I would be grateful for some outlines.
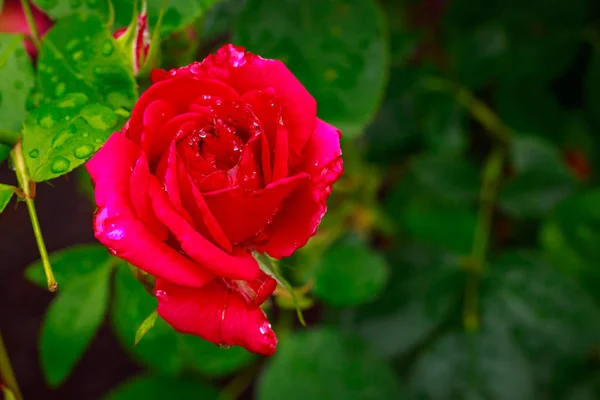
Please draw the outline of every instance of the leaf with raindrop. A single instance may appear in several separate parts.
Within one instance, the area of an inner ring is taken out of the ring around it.
[[[0,81],[0,129],[10,131],[20,131],[22,125],[25,118],[27,98],[34,85],[34,75],[31,63],[23,44],[23,35],[7,34],[0,34],[0,73],[2,77]]]
[[[100,148],[117,126],[121,118],[111,108],[105,105],[90,103],[88,97],[81,93],[70,93],[63,98],[41,106],[33,111],[28,115],[23,128],[23,150],[27,166],[32,180],[38,182],[44,181],[55,178],[69,172],[85,162]]]
[[[42,102],[47,102],[70,93],[84,93],[91,102],[106,102],[114,109],[124,108],[130,110],[137,99],[137,90],[132,68],[118,50],[117,43],[108,29],[97,16],[91,15],[74,14],[59,20],[43,39],[39,55],[37,76]]]

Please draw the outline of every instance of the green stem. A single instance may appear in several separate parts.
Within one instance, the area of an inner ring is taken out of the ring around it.
[[[27,0],[21,0],[21,5],[27,21],[31,34],[31,38],[37,50],[39,50],[41,43],[38,30],[33,15],[31,8]]]
[[[485,164],[483,175],[483,182],[480,193],[480,204],[472,249],[468,265],[469,275],[466,282],[463,316],[464,325],[467,332],[473,332],[477,331],[479,327],[478,306],[478,297],[479,279],[484,269],[492,225],[492,220],[497,191],[497,187],[502,174],[505,152],[504,147],[499,146],[492,151]]]
[[[473,118],[479,122],[493,138],[500,143],[505,144],[509,143],[511,136],[511,130],[501,120],[496,113],[492,110],[484,103],[475,97],[472,92],[465,88],[448,80],[442,78],[432,77],[424,81],[423,84],[429,90],[449,93],[453,94],[458,102],[469,111]]]
[[[16,171],[17,178],[21,189],[23,191],[31,222],[47,280],[48,288],[51,292],[55,292],[58,288],[58,284],[55,279],[51,266],[47,250],[43,238],[34,202],[34,194],[33,187],[34,182],[30,181],[24,157],[23,156],[21,143],[19,141],[14,147],[11,154]]]
[[[6,347],[3,341],[1,333],[0,334],[0,382],[6,385],[11,391],[14,395],[17,400],[22,400],[23,398],[14,373],[8,354]]]

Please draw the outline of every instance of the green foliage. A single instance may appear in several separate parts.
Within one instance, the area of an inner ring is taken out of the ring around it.
[[[56,20],[74,13],[81,13],[87,15],[95,15],[106,21],[108,20],[109,12],[109,1],[105,0],[32,0],[36,5],[53,19]]]
[[[26,106],[27,98],[34,85],[34,77],[32,65],[23,44],[23,35],[17,34],[0,34],[0,73],[3,77],[0,81],[0,130],[16,131],[20,130],[26,115]]]
[[[320,117],[338,126],[349,136],[357,135],[374,114],[384,88],[388,58],[385,50],[384,27],[381,12],[373,0],[345,0],[337,2],[308,1],[300,0],[286,2],[285,7],[279,0],[249,0],[239,16],[234,38],[235,42],[262,56],[282,60],[306,87],[318,102]]]
[[[89,98],[83,93],[70,93],[62,98],[41,106],[28,114],[23,130],[23,151],[31,179],[40,182],[52,179],[71,171],[91,158],[112,133],[120,118],[111,108],[103,105],[89,102]]]
[[[112,391],[106,398],[106,400],[126,400],[135,399],[162,400],[170,398],[186,398],[192,394],[196,398],[209,400],[219,398],[218,393],[214,388],[194,381],[152,376],[137,376],[121,385]]]
[[[281,345],[276,354],[263,373],[257,389],[257,399],[264,400],[285,398],[291,400],[311,398],[316,400],[327,399],[381,399],[402,398],[402,389],[388,364],[371,353],[364,342],[331,329],[318,329],[298,333]]]
[[[389,274],[389,268],[382,256],[368,247],[369,246],[357,237],[348,237],[340,240],[331,246],[323,255],[316,268],[315,275],[315,282],[313,291],[316,297],[333,306],[354,306],[372,300],[383,290]]]
[[[45,100],[60,98],[68,93],[83,93],[92,101],[106,103],[115,109],[123,108],[131,109],[137,97],[135,80],[131,68],[118,50],[118,46],[111,33],[97,16],[84,14],[75,14],[59,20],[43,39],[38,62],[38,89]]]
[[[82,246],[77,248],[67,249],[55,254],[51,257],[60,285],[60,292],[53,300],[45,316],[41,331],[40,348],[42,369],[49,385],[57,386],[64,382],[77,362],[82,356],[103,320],[108,307],[109,281],[111,272],[116,260],[99,246]],[[40,266],[35,264],[28,268],[27,276],[40,285]]]

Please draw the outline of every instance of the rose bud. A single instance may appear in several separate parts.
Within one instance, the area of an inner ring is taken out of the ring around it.
[[[28,37],[31,36],[31,31],[24,13],[20,0],[5,0],[0,17],[0,33],[20,33],[27,36],[24,42],[26,50],[32,58],[36,57],[38,51]],[[35,7],[32,3],[30,6],[39,35],[42,36],[49,30],[53,23],[49,17]]]
[[[113,36],[123,48],[133,66],[134,75],[138,74],[148,55],[150,47],[150,35],[148,27],[148,19],[147,15],[146,2],[144,1],[141,13],[134,12],[134,17],[131,24],[126,28],[122,28],[118,29],[114,32]]]
[[[86,166],[95,184],[95,197],[98,207],[94,223],[95,236],[115,255],[156,277],[155,291],[159,315],[179,331],[194,334],[217,344],[242,346],[251,351],[267,355],[272,355],[278,342],[260,305],[275,291],[276,281],[261,270],[252,253],[256,251],[279,259],[290,255],[313,235],[324,214],[332,186],[342,174],[340,131],[317,117],[315,100],[281,61],[262,58],[232,45],[227,45],[202,61],[172,71],[155,70],[152,75],[153,84],[140,97],[123,132],[116,132]]]

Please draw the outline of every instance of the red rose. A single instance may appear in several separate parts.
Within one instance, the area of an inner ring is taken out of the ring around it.
[[[275,290],[276,281],[261,271],[251,252],[264,252],[276,258],[289,256],[313,235],[324,214],[332,185],[342,173],[340,131],[316,117],[316,102],[282,62],[262,58],[229,44],[203,61],[172,71],[155,70],[152,75],[153,84],[139,99],[123,132],[115,133],[87,165],[95,185],[95,195],[98,206],[94,224],[96,237],[115,254],[157,278],[155,291],[160,315],[178,330],[194,334],[218,344],[241,345],[251,351],[269,355],[274,352],[277,340],[260,306]]]

